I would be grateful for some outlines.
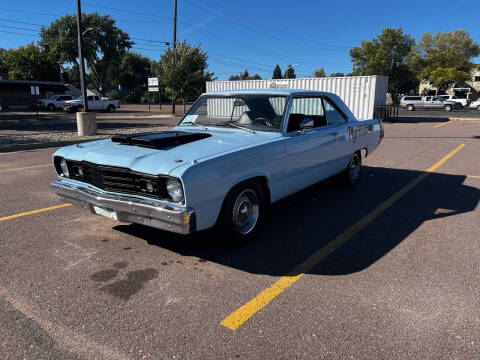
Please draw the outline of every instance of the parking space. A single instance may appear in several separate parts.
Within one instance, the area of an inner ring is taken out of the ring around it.
[[[72,206],[56,207],[63,202],[48,189],[55,173],[48,164],[54,149],[0,154],[0,336],[0,351],[6,359],[165,359],[256,358],[260,359],[323,358],[429,358],[478,358],[480,354],[480,297],[478,272],[480,215],[480,122],[453,121],[444,126],[434,127],[445,120],[403,121],[385,125],[385,138],[378,151],[365,159],[361,183],[356,188],[344,188],[331,179],[274,204],[256,240],[241,247],[232,246],[212,230],[184,237],[137,225],[121,224]]]

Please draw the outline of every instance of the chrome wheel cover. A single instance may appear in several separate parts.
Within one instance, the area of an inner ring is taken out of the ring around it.
[[[349,167],[350,180],[354,181],[358,178],[360,173],[360,169],[361,165],[360,164],[360,160],[357,154],[354,154],[351,159]]]
[[[235,228],[238,233],[245,235],[252,231],[257,223],[259,216],[259,200],[258,196],[254,190],[250,189],[246,189],[239,194],[236,199],[234,204],[233,211],[233,223]]]

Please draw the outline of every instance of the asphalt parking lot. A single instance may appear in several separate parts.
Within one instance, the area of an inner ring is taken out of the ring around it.
[[[255,241],[241,247],[233,247],[210,231],[184,237],[136,225],[121,224],[73,206],[66,206],[48,188],[55,175],[49,163],[54,149],[0,154],[0,352],[2,359],[317,359],[370,359],[375,358],[418,359],[475,359],[480,357],[480,274],[479,270],[480,190],[480,121],[426,121],[385,124],[385,138],[378,150],[365,160],[361,183],[354,188],[345,188],[332,181],[325,181],[275,204]]]

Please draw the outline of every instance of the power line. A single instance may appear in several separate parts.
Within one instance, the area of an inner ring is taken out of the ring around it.
[[[40,37],[39,35],[33,34],[20,33],[16,32],[6,31],[0,30],[0,32],[5,33],[19,35],[29,36],[33,36]]]
[[[31,29],[19,27],[4,25],[0,25],[0,27],[4,28],[8,28],[20,30],[24,30],[29,31],[37,32],[39,31],[35,29]]]
[[[16,23],[23,24],[35,26],[40,26],[38,27],[44,26],[44,25],[32,23],[20,21],[12,20],[10,19],[0,18],[0,21],[2,21]]]
[[[31,14],[35,15],[39,15],[55,17],[59,17],[65,15],[64,13],[63,15],[57,14],[46,13],[40,12],[36,12],[23,10],[11,9],[0,7],[0,10],[4,11],[8,11],[15,12]]]

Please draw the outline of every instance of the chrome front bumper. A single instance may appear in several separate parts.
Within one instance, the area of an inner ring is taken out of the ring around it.
[[[188,234],[196,231],[196,219],[194,211],[158,200],[142,198],[125,194],[106,192],[88,185],[69,179],[54,180],[51,185],[53,191],[59,195],[66,202],[89,209],[95,214],[94,205],[106,210],[115,212],[118,221],[132,223],[137,223],[172,232],[182,234]]]

